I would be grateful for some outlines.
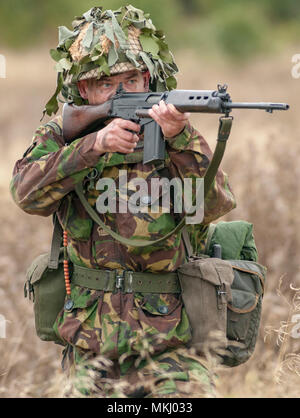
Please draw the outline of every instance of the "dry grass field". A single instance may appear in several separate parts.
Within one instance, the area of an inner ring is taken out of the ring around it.
[[[299,103],[300,81],[291,76],[291,56],[300,51],[292,47],[287,51],[272,57],[260,57],[244,65],[230,65],[219,60],[197,57],[191,53],[181,54],[177,58],[181,72],[178,78],[178,88],[195,89],[214,89],[218,83],[227,83],[233,99],[237,101],[280,101],[290,103],[291,109],[287,112],[269,114],[261,111],[235,110],[233,128],[222,167],[229,175],[239,206],[227,216],[225,220],[243,219],[253,223],[261,263],[269,267],[260,334],[255,353],[249,362],[237,368],[219,370],[217,384],[218,397],[235,398],[278,397],[287,398],[300,396],[300,339],[290,336],[292,316],[300,310],[299,304],[300,272],[299,268],[300,236],[300,208],[299,189],[300,167],[300,142]],[[33,132],[40,122],[43,107],[55,88],[55,74],[46,47],[43,51],[39,50],[22,53],[3,51],[7,64],[7,79],[0,79],[0,215],[1,229],[0,252],[0,314],[6,318],[6,338],[0,338],[0,398],[43,397],[56,397],[62,394],[62,374],[60,368],[61,347],[40,341],[35,335],[33,318],[32,303],[22,297],[26,270],[33,258],[49,249],[51,237],[51,219],[27,215],[15,206],[10,196],[8,188],[14,163],[22,156],[30,141]],[[218,115],[193,115],[191,120],[213,148],[215,144]]]

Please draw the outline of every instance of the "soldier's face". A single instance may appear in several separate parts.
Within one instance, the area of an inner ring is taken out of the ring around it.
[[[109,77],[103,77],[99,80],[94,79],[88,80],[82,80],[78,82],[78,88],[82,98],[87,99],[90,105],[102,104],[115,94],[120,83],[122,83],[125,91],[130,92],[146,92],[149,88],[149,72],[145,72],[143,73],[137,70],[129,71]]]

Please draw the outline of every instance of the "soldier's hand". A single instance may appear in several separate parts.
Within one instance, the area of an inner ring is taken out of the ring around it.
[[[164,101],[160,101],[158,105],[154,105],[149,111],[149,115],[159,124],[162,130],[163,134],[166,138],[170,138],[175,136],[182,132],[186,125],[188,121],[190,114],[188,113],[182,113],[177,110],[174,105],[170,104],[166,104]]]
[[[120,118],[116,118],[111,121],[106,127],[97,132],[96,136],[96,140],[94,145],[94,149],[99,155],[108,152],[118,152],[126,154],[133,152],[136,146],[139,139],[138,134],[140,130],[140,126],[132,121],[125,120]]]

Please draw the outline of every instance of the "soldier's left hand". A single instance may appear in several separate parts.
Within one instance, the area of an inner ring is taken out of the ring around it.
[[[182,113],[177,110],[174,105],[170,104],[166,104],[164,101],[160,101],[158,105],[154,105],[149,111],[149,115],[159,124],[162,130],[163,134],[166,138],[171,138],[179,134],[185,127],[188,121],[189,113]]]

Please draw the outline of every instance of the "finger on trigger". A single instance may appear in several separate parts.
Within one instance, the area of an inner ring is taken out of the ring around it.
[[[119,142],[118,146],[119,144],[120,150],[121,148],[123,153],[124,151],[122,150],[126,150],[126,152],[130,152],[134,151],[134,149],[136,145],[136,143],[132,143],[127,141],[122,141],[124,140],[120,141]]]
[[[140,125],[136,123],[129,120],[125,120],[125,118],[121,123],[121,127],[127,130],[133,131],[138,133],[139,131],[140,133]]]

